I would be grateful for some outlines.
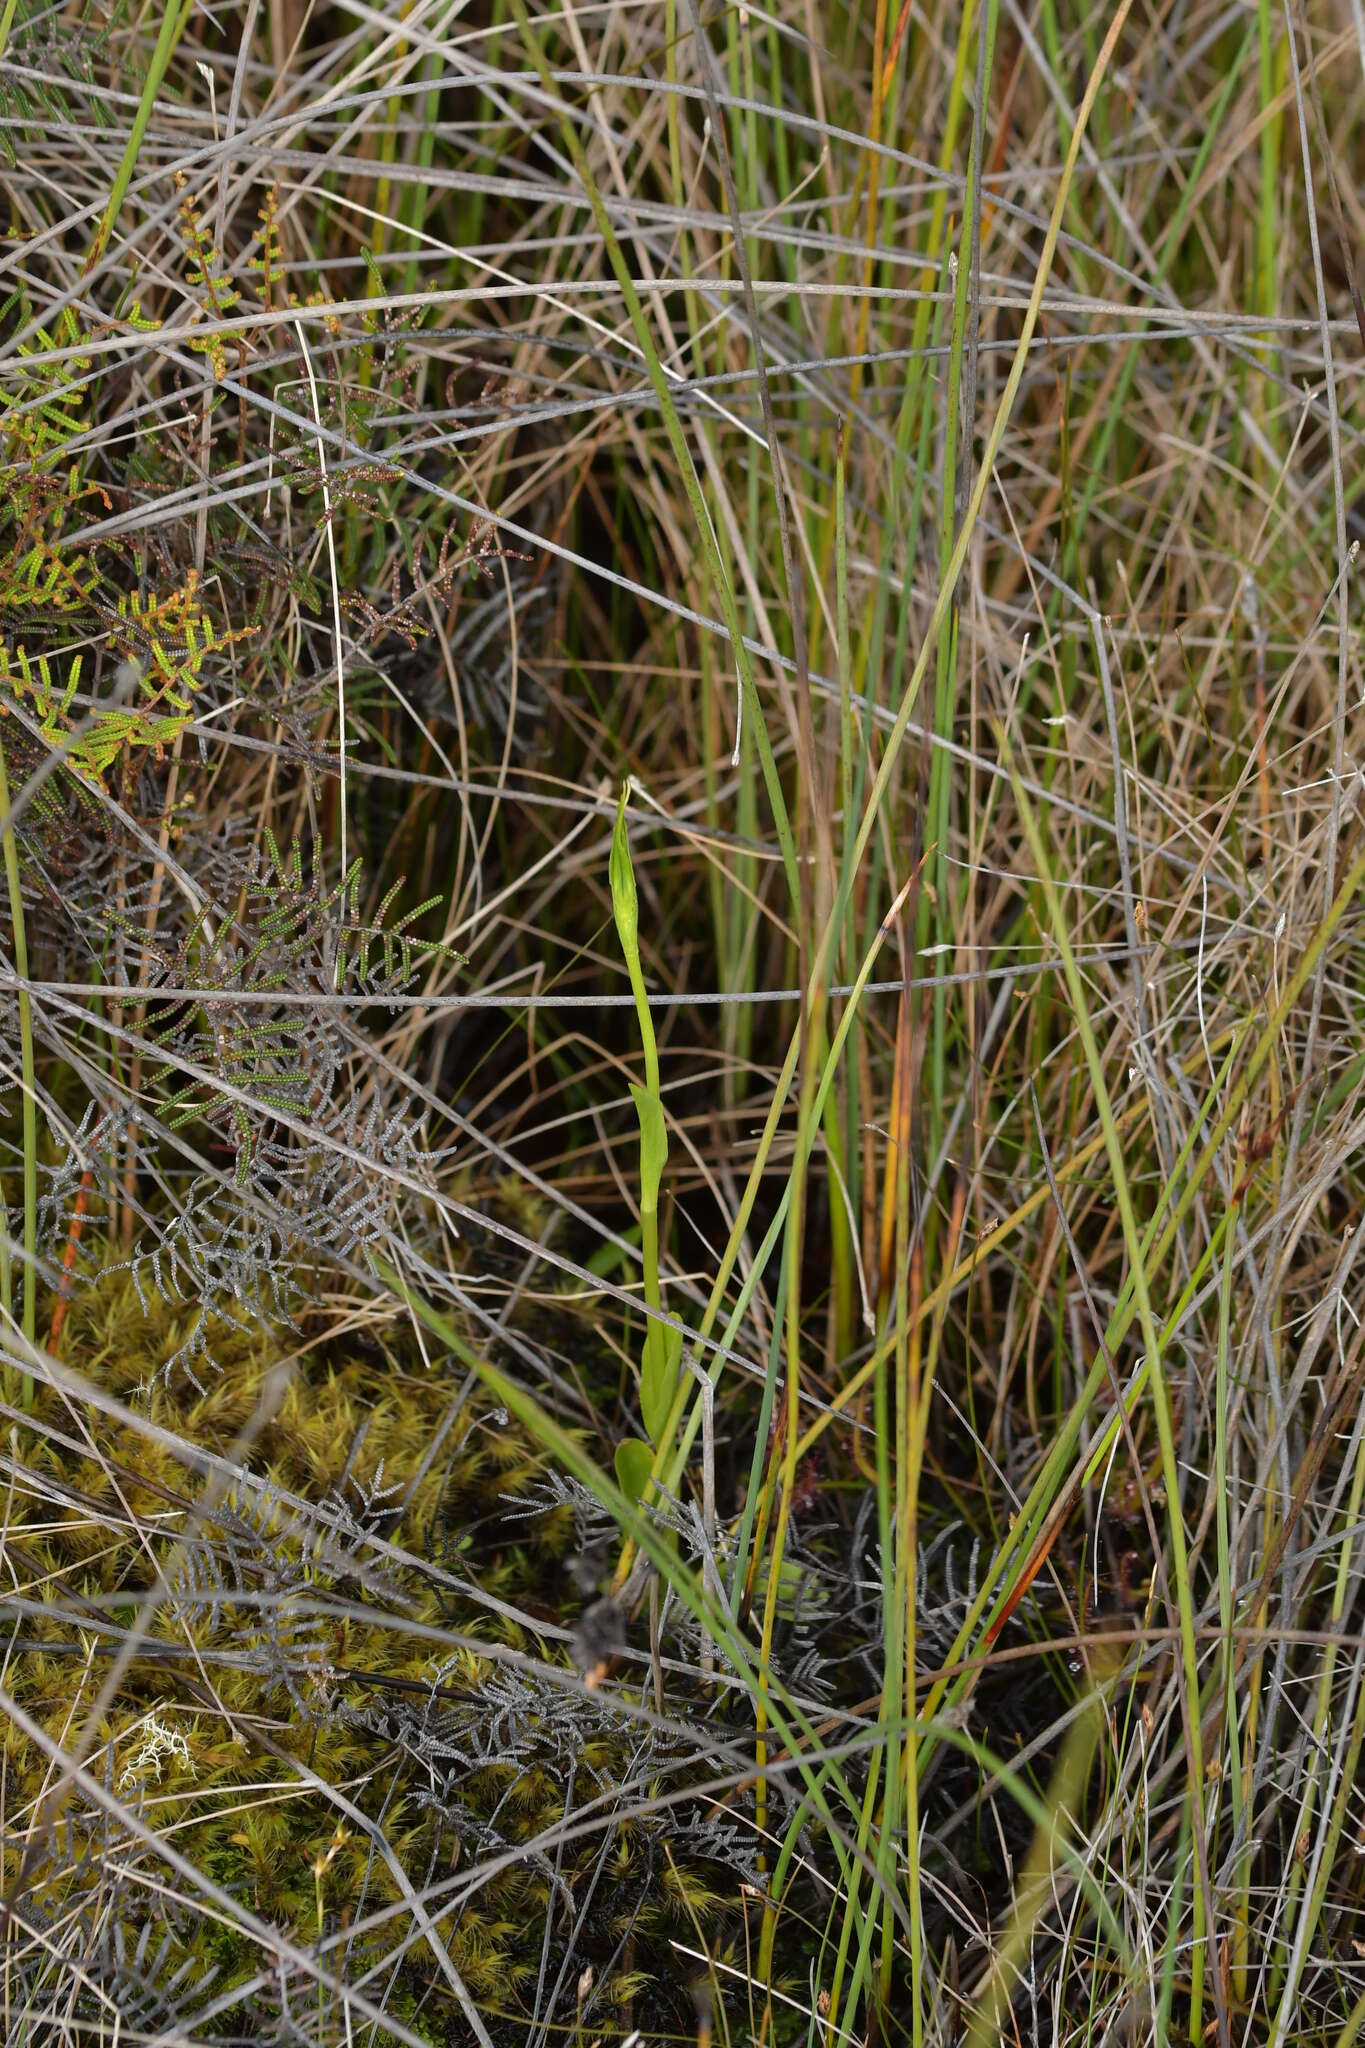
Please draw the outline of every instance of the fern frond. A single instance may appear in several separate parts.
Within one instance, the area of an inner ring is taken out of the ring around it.
[[[240,294],[223,268],[223,260],[206,228],[197,202],[188,189],[184,174],[176,172],[175,183],[182,193],[178,214],[187,260],[186,278],[189,284],[203,294],[204,307],[211,319],[221,321],[239,302]],[[209,357],[216,380],[226,375],[226,354],[222,336],[215,334],[190,338],[188,347]]]

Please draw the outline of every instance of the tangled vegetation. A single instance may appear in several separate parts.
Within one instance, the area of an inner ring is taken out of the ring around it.
[[[23,2048],[465,2048],[1123,2044],[1351,2048],[1365,2027],[1360,1230],[1365,1089],[1360,629],[1365,31],[1358,11],[1176,4],[624,5],[11,0],[0,6],[0,2035]]]

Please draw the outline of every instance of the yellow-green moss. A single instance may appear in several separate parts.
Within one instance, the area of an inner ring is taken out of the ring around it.
[[[44,1609],[21,1619],[7,1680],[24,1711],[69,1748],[102,1684],[121,1634],[137,1621],[156,1570],[169,1582],[92,1745],[88,1764],[216,1884],[300,1946],[398,1905],[355,1952],[366,1969],[408,1942],[390,2011],[420,2011],[415,2031],[443,2041],[455,2007],[411,1928],[401,1888],[383,1854],[300,1771],[313,1774],[378,1822],[410,1885],[442,1880],[472,1855],[426,1800],[426,1775],[385,1736],[381,1704],[422,1698],[441,1662],[448,1691],[478,1697],[491,1672],[475,1642],[563,1660],[528,1627],[467,1599],[419,1562],[409,1567],[357,1546],[355,1571],[311,1543],[283,1496],[334,1506],[343,1480],[353,1508],[373,1487],[402,1517],[381,1526],[392,1545],[455,1570],[467,1560],[480,1587],[530,1615],[553,1612],[553,1563],[574,1537],[568,1510],[509,1520],[506,1498],[524,1495],[543,1470],[536,1447],[474,1392],[427,1473],[407,1492],[460,1384],[438,1360],[425,1364],[402,1321],[302,1318],[299,1330],[214,1327],[215,1373],[200,1392],[182,1376],[166,1387],[159,1370],[185,1340],[186,1312],[139,1295],[128,1272],[102,1269],[71,1301],[61,1353],[83,1376],[198,1452],[240,1456],[242,1431],[255,1429],[243,1461],[261,1486],[221,1485],[141,1429],[39,1390],[24,1458],[40,1487],[11,1501],[8,1556],[21,1595]],[[479,2009],[525,2024],[552,1882],[544,1858],[514,1863],[440,1924],[452,1958]],[[666,1964],[670,1930],[689,1940],[721,1904],[704,1879],[658,1858],[649,1877],[629,1830],[621,1832],[598,1906],[595,1941],[607,1954],[631,1933],[598,2028],[631,2009],[632,1956],[653,1937]],[[80,1853],[100,1825],[77,1794],[26,1874],[30,1912],[44,1922],[125,1914],[132,1942],[149,1895],[130,1883],[111,1906],[100,1855]],[[557,1770],[494,1760],[457,1777],[457,1797],[473,1842],[493,1814],[503,1844],[529,1844],[563,1817],[566,1786]],[[52,1773],[47,1757],[10,1724],[3,1733],[6,1889],[15,1882]],[[252,1939],[209,1916],[188,1919],[176,1939],[195,1970],[218,1966],[217,1989],[256,1975],[263,1957]],[[589,1739],[582,1762],[599,1785],[628,1770],[634,1732]],[[592,1835],[564,1855],[561,1879],[585,1884],[602,1844]],[[404,1623],[463,1633],[466,1646],[452,1651]],[[609,1902],[639,1892],[647,1877],[648,1907],[637,1913]],[[319,1595],[351,1610],[319,1618],[304,1610]],[[230,1560],[208,1560],[235,1541],[245,1586]]]

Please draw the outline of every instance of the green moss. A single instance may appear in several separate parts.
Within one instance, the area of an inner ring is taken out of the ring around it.
[[[571,1783],[552,1738],[567,1692],[545,1693],[543,1750],[433,1774],[405,1736],[433,1700],[478,1703],[496,1676],[477,1643],[563,1664],[551,1642],[446,1582],[472,1568],[479,1587],[529,1616],[561,1606],[557,1563],[573,1544],[572,1514],[509,1515],[543,1473],[539,1454],[518,1428],[471,1396],[427,1472],[420,1469],[458,1387],[439,1362],[426,1366],[401,1322],[330,1335],[320,1317],[294,1331],[214,1327],[215,1375],[202,1390],[158,1376],[184,1340],[187,1316],[175,1305],[141,1300],[129,1274],[105,1262],[72,1301],[61,1341],[67,1363],[196,1450],[241,1457],[260,1483],[219,1492],[163,1441],[40,1389],[26,1459],[38,1484],[12,1501],[8,1553],[33,1613],[24,1617],[7,1682],[53,1743],[71,1745],[129,1627],[141,1620],[144,1638],[99,1723],[88,1766],[221,1889],[305,1950],[323,1936],[351,1929],[347,1975],[368,1977],[389,1959],[403,1983],[389,2007],[434,2041],[463,2038],[449,1985],[432,1971],[391,1863],[312,1781],[335,1787],[375,1826],[411,1886],[441,1885],[488,1854],[533,1844],[562,1819]],[[577,1936],[584,1957],[616,1973],[599,1998],[603,2038],[615,2011],[624,2027],[649,1981],[686,1995],[669,1943],[723,1917],[723,1900],[703,1870],[681,1870],[621,1825],[593,1915]],[[533,2006],[545,1918],[556,1896],[587,1894],[602,1842],[592,1833],[564,1850],[557,1882],[548,1855],[514,1859],[439,1926],[471,1997],[519,2038]],[[114,1966],[97,1953],[114,1917],[131,1952],[159,1893],[110,1882],[110,1854],[156,1866],[77,1792],[25,1872],[29,1914],[91,1948],[93,1978]],[[17,1879],[52,1776],[47,1756],[10,1724],[3,1730],[6,1889]],[[215,1993],[254,1978],[263,1966],[257,1942],[206,1914],[178,1920],[170,1946],[190,1987],[215,1968]],[[342,1556],[321,1548],[284,1496],[361,1515],[370,1499],[388,1541],[415,1559],[409,1566],[341,1536]],[[577,1799],[630,1777],[639,1724],[606,1720],[581,1745]],[[558,1905],[549,1950],[557,1958],[572,1925]],[[159,1572],[169,1588],[148,1619],[143,1603]]]

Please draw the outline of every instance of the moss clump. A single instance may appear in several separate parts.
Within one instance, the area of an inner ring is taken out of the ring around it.
[[[25,1456],[28,1478],[10,1500],[7,1552],[16,1581],[7,1687],[46,1741],[5,1726],[3,1884],[21,1908],[8,1937],[15,2010],[36,2018],[60,1976],[52,1957],[79,1964],[91,2017],[133,1996],[150,2031],[207,2015],[204,2037],[260,2040],[285,2039],[303,2009],[310,2042],[346,2039],[343,2001],[296,1966],[282,1975],[255,1932],[264,1924],[370,1998],[423,2039],[467,2039],[460,2002],[411,1909],[420,1891],[440,1942],[494,2039],[519,2040],[562,1966],[594,1972],[593,2033],[604,2038],[654,2015],[685,2023],[692,1998],[672,1941],[695,1947],[700,1926],[737,1953],[695,1814],[662,1823],[643,1811],[651,1789],[675,1789],[703,1754],[697,1742],[651,1734],[635,1690],[586,1693],[568,1661],[562,1622],[575,1519],[563,1506],[525,1513],[543,1464],[522,1432],[434,1362],[423,1363],[403,1323],[372,1318],[354,1332],[214,1328],[216,1374],[202,1391],[159,1374],[183,1340],[183,1311],[139,1294],[128,1272],[101,1265],[71,1303],[61,1339],[64,1359],[128,1410],[117,1420],[40,1387]],[[80,1743],[103,1800],[81,1784],[54,1793],[53,1750]],[[172,1881],[141,1829],[172,1845],[217,1891],[209,1908],[182,1875]],[[587,1806],[598,1822],[558,1846],[557,1830]]]

